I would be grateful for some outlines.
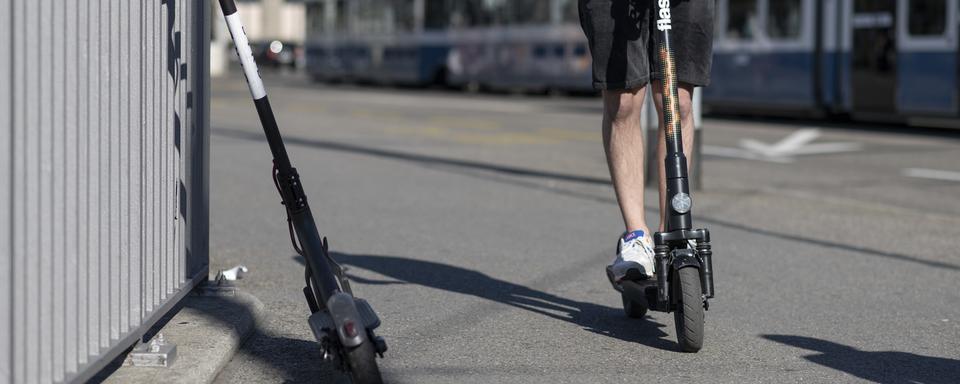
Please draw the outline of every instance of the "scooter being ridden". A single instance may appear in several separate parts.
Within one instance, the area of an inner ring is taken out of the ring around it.
[[[708,229],[692,229],[692,202],[689,189],[687,161],[682,146],[679,106],[679,99],[673,49],[670,44],[671,19],[668,0],[658,0],[655,9],[657,16],[657,58],[662,76],[663,99],[662,99],[666,146],[665,168],[667,207],[664,232],[654,233],[655,279],[622,281],[618,288],[621,292],[624,310],[629,317],[642,318],[650,310],[674,313],[678,341],[681,351],[696,352],[702,348],[704,333],[704,311],[709,308],[708,299],[714,297],[710,235]]]

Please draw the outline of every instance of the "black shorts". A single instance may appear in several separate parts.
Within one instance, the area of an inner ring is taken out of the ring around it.
[[[659,79],[658,66],[654,64],[656,41],[655,0],[579,0],[580,22],[588,40],[593,62],[593,88],[616,90],[637,88],[646,85],[652,78]],[[672,27],[670,31],[671,44],[674,50],[678,81],[698,86],[709,85],[712,62],[712,45],[714,25],[715,0],[671,0]]]

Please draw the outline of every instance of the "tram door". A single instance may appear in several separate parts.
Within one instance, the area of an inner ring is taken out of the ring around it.
[[[888,114],[896,111],[897,58],[896,35],[896,1],[886,0],[855,0],[853,6],[852,29],[852,69],[851,78],[853,112],[858,113],[877,113]]]
[[[958,68],[957,9],[958,5],[956,0],[898,0],[899,5],[898,20],[898,62],[899,66],[898,91],[898,112],[911,115],[942,116],[956,116],[958,108]]]

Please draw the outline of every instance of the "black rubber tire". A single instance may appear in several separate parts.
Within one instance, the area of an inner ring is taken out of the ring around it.
[[[639,303],[629,298],[625,294],[621,294],[623,306],[624,313],[630,318],[643,318],[646,314],[648,309],[645,303]]]
[[[699,271],[693,267],[687,267],[675,272],[673,281],[674,287],[673,295],[680,300],[674,313],[676,331],[680,350],[684,352],[696,352],[702,349],[704,333],[704,312]]]
[[[350,349],[346,352],[346,357],[350,370],[351,379],[354,384],[382,384],[382,377],[376,362],[376,357],[372,340],[366,340],[364,343],[357,347]]]

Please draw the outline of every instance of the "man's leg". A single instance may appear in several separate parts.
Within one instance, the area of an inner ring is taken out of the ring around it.
[[[663,109],[662,100],[663,92],[661,82],[654,80],[653,95],[658,115],[659,126],[658,135],[657,156],[659,175],[660,218],[659,231],[663,231],[665,227],[666,213],[666,188],[665,165],[664,160],[666,156],[665,129],[663,122]],[[685,83],[678,83],[678,90],[680,106],[680,115],[682,144],[688,167],[688,173],[693,162],[694,124],[692,110],[692,94],[695,86]]]
[[[603,142],[610,174],[627,232],[639,230],[649,233],[644,214],[644,149],[642,133],[640,126],[640,114],[644,99],[646,87],[630,90],[607,90],[603,92],[604,108],[602,127]]]

